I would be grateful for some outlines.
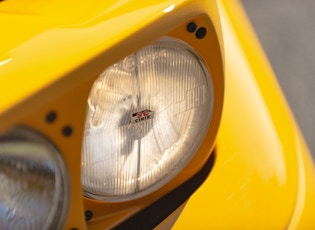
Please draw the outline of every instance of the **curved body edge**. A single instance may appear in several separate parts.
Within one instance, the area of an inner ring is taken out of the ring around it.
[[[242,9],[238,2],[219,0],[219,4],[225,49],[225,99],[222,118],[217,140],[216,152],[217,156],[214,168],[202,186],[190,197],[173,229],[314,229],[315,225],[312,212],[315,206],[315,171],[313,161],[283,96],[273,73]]]

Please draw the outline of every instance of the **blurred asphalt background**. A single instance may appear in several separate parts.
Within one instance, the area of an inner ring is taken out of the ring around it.
[[[277,0],[273,1],[255,0],[242,0],[245,9],[252,23],[275,72],[292,110],[306,140],[314,159],[315,159],[315,0]]]

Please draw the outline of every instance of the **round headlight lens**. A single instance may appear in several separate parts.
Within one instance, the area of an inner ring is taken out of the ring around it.
[[[45,139],[38,134],[30,130],[23,128],[17,128],[10,132],[0,138],[0,229],[58,229],[63,226],[67,212],[69,196],[69,192],[66,167],[58,151]]]
[[[88,100],[88,108],[85,129],[82,158],[82,182],[85,195],[98,199],[114,201],[132,199],[146,194],[160,187],[169,181],[181,170],[185,167],[201,143],[207,130],[213,107],[213,91],[209,73],[201,59],[190,46],[178,40],[167,38],[157,41],[108,68],[101,74],[92,87]]]

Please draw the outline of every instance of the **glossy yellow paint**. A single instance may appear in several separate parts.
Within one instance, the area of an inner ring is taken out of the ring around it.
[[[1,66],[0,87],[1,94],[6,96],[5,100],[1,100],[0,107],[0,114],[5,117],[8,127],[19,118],[19,112],[7,117],[7,111],[12,110],[19,104],[35,94],[49,96],[43,88],[53,84],[61,94],[69,89],[69,85],[75,87],[85,77],[90,68],[99,73],[107,66],[119,60],[125,55],[132,53],[161,36],[166,34],[188,20],[204,13],[213,15],[211,18],[217,31],[219,26],[219,20],[214,2],[205,3],[201,1],[170,0],[161,2],[157,0],[148,2],[138,1],[58,1],[58,0],[45,3],[36,0],[27,2],[15,0],[1,2],[0,21],[11,22],[1,24],[2,35],[1,39],[0,68]],[[23,113],[29,113],[31,107],[24,104]],[[209,5],[209,12],[204,12],[205,5]],[[174,6],[170,13],[170,6]],[[87,61],[91,63],[87,68]],[[39,100],[38,106],[42,105]]]
[[[315,197],[315,172],[313,162],[289,110],[271,69],[254,35],[241,6],[236,1],[218,0],[222,24],[225,52],[225,62],[226,78],[225,99],[222,119],[218,135],[216,151],[217,156],[214,168],[206,181],[189,200],[174,229],[315,229],[314,217]]]
[[[315,205],[315,171],[307,149],[291,115],[272,72],[238,3],[234,1],[223,0],[213,1],[192,0],[142,1],[113,0],[105,1],[66,1],[56,0],[47,2],[32,0],[27,2],[20,0],[11,0],[0,3],[0,21],[9,22],[0,25],[2,35],[0,51],[0,134],[17,125],[24,125],[34,128],[45,135],[60,149],[67,164],[70,176],[71,192],[70,209],[65,229],[99,229],[117,224],[161,197],[195,174],[202,166],[212,150],[221,113],[223,86],[221,50],[224,42],[225,50],[226,87],[224,110],[217,140],[215,165],[207,180],[188,202],[174,228],[181,229],[227,229],[243,228],[254,229],[281,229],[287,228],[314,229],[312,210]],[[215,89],[215,113],[206,138],[193,160],[178,176],[163,188],[145,197],[133,201],[117,203],[101,202],[85,198],[81,195],[80,172],[80,157],[87,96],[93,82],[106,67],[164,35],[174,36],[183,40],[195,48],[206,62],[211,72]],[[197,40],[185,31],[185,27],[191,19],[208,28],[208,36],[202,40]],[[55,123],[49,124],[45,122],[45,115],[53,109],[59,115]],[[65,125],[71,125],[74,129],[72,137],[64,137],[60,132]],[[83,213],[86,209],[93,210],[94,216],[93,221],[86,223]],[[158,227],[168,226],[172,222],[166,220]],[[169,218],[177,218],[177,212]],[[220,16],[222,20],[222,36],[221,31]]]
[[[96,1],[52,1],[44,4],[36,0],[28,2],[17,0],[1,1],[0,20],[11,22],[0,26],[2,33],[8,35],[1,38],[0,63],[0,90],[1,94],[0,107],[0,134],[12,127],[21,125],[33,128],[49,138],[60,150],[66,162],[70,176],[71,196],[69,211],[65,229],[93,229],[108,228],[117,224],[160,198],[197,173],[207,160],[213,150],[223,104],[223,68],[220,43],[222,42],[218,12],[215,2],[175,0],[142,2],[138,1],[105,1],[101,3]],[[83,197],[80,183],[81,147],[87,99],[92,83],[105,68],[158,38],[166,35],[176,37],[186,42],[194,48],[204,60],[211,73],[215,98],[213,116],[205,139],[195,156],[183,171],[165,186],[149,195],[132,201],[114,203],[97,201]],[[196,39],[194,34],[186,32],[186,25],[193,19],[198,25],[207,27],[207,36],[203,39]],[[55,111],[58,116],[55,122],[47,123],[44,118],[51,111]],[[62,135],[62,129],[67,125],[73,127],[73,134],[69,137]],[[93,219],[87,223],[84,218],[84,210],[93,210]],[[71,6],[76,6],[73,11]]]

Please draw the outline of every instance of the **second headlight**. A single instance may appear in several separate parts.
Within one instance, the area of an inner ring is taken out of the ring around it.
[[[58,150],[45,138],[38,133],[30,129],[24,128],[16,128],[0,137],[0,229],[60,229],[64,224],[66,219],[69,203],[69,183],[68,174],[64,160]]]

